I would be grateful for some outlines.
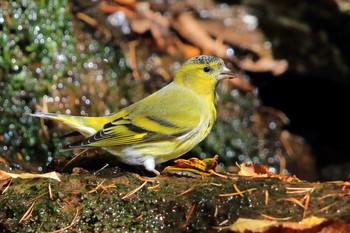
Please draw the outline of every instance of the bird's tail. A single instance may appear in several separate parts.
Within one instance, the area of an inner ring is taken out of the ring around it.
[[[37,112],[39,113],[30,114],[31,116],[48,119],[55,120],[61,122],[84,135],[85,136],[89,136],[95,133],[100,130],[103,126],[105,124],[109,122],[109,118],[107,117],[96,117],[78,116],[64,115],[60,114],[48,113]]]

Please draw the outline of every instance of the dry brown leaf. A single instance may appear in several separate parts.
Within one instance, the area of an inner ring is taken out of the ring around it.
[[[263,232],[264,229],[266,229],[271,226],[276,226],[278,223],[278,221],[262,220],[252,219],[242,218],[238,218],[236,222],[229,227],[230,230],[238,233],[247,231],[254,232]]]
[[[126,7],[120,5],[110,4],[107,3],[103,1],[100,1],[98,5],[99,8],[102,12],[107,13],[114,13],[118,11],[122,11],[125,15],[129,17],[134,16],[135,12],[133,10]]]
[[[8,165],[9,164],[7,160],[4,160],[6,159],[0,156],[0,163],[2,163]],[[0,137],[0,142],[1,140],[1,135]]]
[[[55,172],[44,173],[42,174],[24,173],[15,174],[17,173],[11,173],[4,171],[0,170],[0,180],[3,180],[11,178],[31,179],[36,178],[48,178],[53,179],[59,181],[61,181],[59,177],[59,173]]]
[[[288,67],[288,63],[286,59],[278,60],[274,60],[268,57],[263,57],[256,61],[254,61],[249,58],[247,58],[239,62],[238,64],[240,68],[254,72],[272,72],[272,74],[277,76],[280,75],[286,71]]]
[[[256,177],[272,177],[277,178],[284,181],[289,182],[296,182],[300,181],[297,177],[293,176],[286,176],[275,174],[271,172],[268,171],[266,166],[265,166],[258,164],[243,163],[242,165],[237,164],[240,170],[238,173],[238,175],[243,176],[247,176],[255,178]]]
[[[191,172],[194,175],[207,176],[211,174],[220,175],[216,172],[218,164],[217,159],[218,161],[218,155],[216,155],[212,158],[206,158],[202,160],[199,159],[194,157],[195,158],[183,159],[178,159],[174,161],[175,165],[173,166],[168,166],[162,171],[170,174],[185,175],[190,175]]]
[[[208,33],[201,26],[191,13],[186,12],[179,15],[172,23],[172,25],[181,36],[194,45],[200,48],[204,54],[211,54],[220,57],[226,57],[226,51],[228,50],[228,46],[225,45],[219,41],[212,39]]]
[[[165,46],[168,35],[170,35],[170,27],[169,22],[167,18],[159,15],[150,9],[150,4],[146,2],[139,2],[135,7],[135,13],[132,17],[128,17],[132,30],[137,33],[143,34],[147,31],[151,32],[152,36],[159,47],[164,48]]]
[[[306,218],[299,222],[283,222],[272,220],[262,220],[242,218],[237,219],[237,221],[229,227],[230,230],[238,233],[245,232],[263,233],[272,232],[276,232],[277,229],[279,233],[280,232],[296,232],[294,233],[303,232],[330,232],[344,233],[349,232],[350,226],[344,223],[337,220],[329,220],[322,218],[313,216]]]
[[[262,177],[267,177],[273,175],[273,173],[267,171],[267,169],[265,166],[258,164],[242,163],[244,164],[238,165],[238,164],[236,165],[240,168],[240,172],[239,170],[238,175],[243,176]]]
[[[264,45],[266,41],[264,36],[261,30],[257,29],[251,30],[242,29],[238,26],[236,24],[232,24],[228,26],[224,24],[224,20],[217,20],[212,19],[208,20],[201,20],[197,23],[208,32],[212,36],[216,38],[220,37],[224,41],[241,49],[250,51],[262,57],[267,56],[272,57],[272,53],[270,49],[267,49],[265,45]],[[234,19],[234,16],[230,17]]]
[[[248,57],[240,61],[236,61],[241,68],[247,70],[255,72],[271,72],[275,75],[279,75],[285,72],[288,66],[288,62],[285,60],[274,60],[271,48],[266,47],[266,42],[265,37],[261,30],[257,28],[248,30],[247,28],[241,29],[243,23],[238,22],[243,20],[238,17],[232,16],[231,19],[237,23],[228,26],[223,23],[223,20],[212,20],[214,19],[197,21],[197,25],[198,24],[209,34],[215,38],[219,38],[226,43],[237,47],[241,49],[249,51],[259,57],[256,61],[252,58]]]
[[[134,7],[136,4],[136,0],[114,0],[114,2],[120,5],[122,5],[130,7]]]
[[[188,60],[190,58],[192,57],[197,56],[201,54],[200,49],[192,45],[181,42],[178,38],[177,40],[174,40],[174,42],[177,48],[181,49],[180,50]]]

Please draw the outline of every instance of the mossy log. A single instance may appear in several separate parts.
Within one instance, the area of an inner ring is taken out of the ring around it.
[[[102,174],[95,175],[88,172],[82,172],[75,174],[61,174],[61,182],[50,179],[15,179],[3,186],[2,190],[6,189],[0,196],[0,230],[7,232],[60,232],[65,229],[69,232],[205,232],[231,231],[224,226],[230,226],[239,218],[262,219],[269,217],[279,219],[284,219],[289,222],[298,222],[307,217],[314,216],[340,221],[346,225],[350,223],[350,188],[346,182],[311,183],[304,181],[286,181],[276,177],[247,177],[230,174],[227,178],[213,175],[196,178],[163,175],[152,178],[141,177],[133,173],[121,173],[112,169],[105,169]]]

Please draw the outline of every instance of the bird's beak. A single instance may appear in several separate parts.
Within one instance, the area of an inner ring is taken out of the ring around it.
[[[229,78],[230,79],[237,77],[237,74],[232,71],[225,66],[224,65],[221,69],[220,74],[216,77],[217,81],[219,81],[223,79]]]

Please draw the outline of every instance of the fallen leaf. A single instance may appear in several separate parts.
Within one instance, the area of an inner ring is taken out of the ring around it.
[[[31,179],[38,178],[48,178],[53,179],[59,181],[61,181],[59,177],[59,173],[55,172],[44,173],[42,174],[24,173],[15,174],[17,173],[11,173],[0,170],[0,180],[3,180],[11,178]]]
[[[272,58],[264,57],[263,57],[258,60],[254,61],[250,58],[243,59],[243,60],[238,63],[239,67],[243,69],[248,70],[252,72],[267,72],[271,71],[273,75],[277,76],[282,74],[286,71],[288,67],[288,63],[286,59],[278,60],[273,60]]]
[[[201,49],[204,54],[207,53],[212,54],[216,56],[222,57],[226,57],[226,53],[229,48],[228,46],[217,40],[212,39],[205,29],[201,26],[191,13],[185,12],[187,13],[183,13],[173,20],[172,25],[178,33],[188,41],[194,45]]]
[[[214,173],[216,174],[216,172],[218,164],[217,161],[218,157],[217,155],[212,158],[208,158],[201,160],[197,158],[191,158],[187,160],[185,159],[178,159],[174,161],[175,165],[173,166],[169,166],[164,169],[164,172],[170,173],[171,174],[186,175],[186,174],[190,176],[191,175],[187,173],[193,173],[194,175],[197,174],[203,176],[207,176]]]
[[[298,182],[300,181],[297,177],[293,176],[287,176],[275,174],[269,171],[268,171],[267,167],[259,164],[244,163],[240,165],[238,163],[237,165],[240,170],[238,173],[238,175],[243,176],[247,176],[255,178],[258,177],[270,177],[277,178],[284,181],[289,182]]]
[[[263,232],[261,231],[271,226],[276,226],[274,225],[278,224],[278,221],[263,220],[253,219],[242,218],[238,218],[236,222],[229,227],[230,230],[236,232],[243,232],[247,231],[256,232]]]
[[[284,222],[273,220],[262,220],[254,219],[240,218],[233,224],[229,226],[230,230],[238,233],[249,232],[259,233],[276,232],[292,232],[296,233],[307,232],[327,232],[331,233],[334,232],[341,233],[345,233],[350,231],[350,225],[347,224],[338,220],[336,220],[321,218],[314,216],[306,218],[299,222]]]
[[[236,165],[240,168],[240,172],[239,170],[238,175],[243,176],[262,177],[266,177],[274,175],[273,173],[269,172],[268,171],[266,167],[267,166],[265,166],[258,164],[244,163],[240,165]]]

